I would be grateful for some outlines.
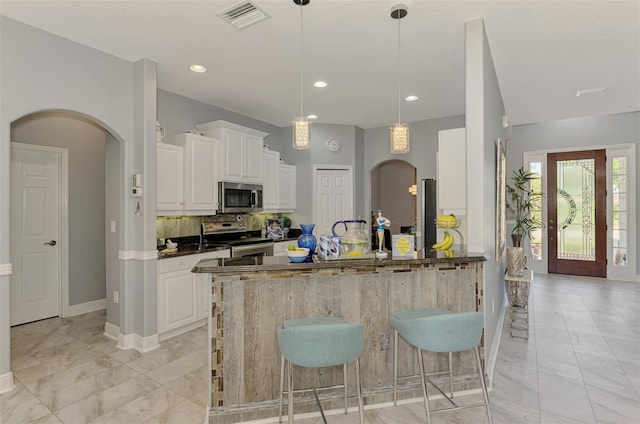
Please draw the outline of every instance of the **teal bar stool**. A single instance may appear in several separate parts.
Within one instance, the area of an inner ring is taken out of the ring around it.
[[[426,384],[426,379],[447,399],[455,406],[432,412],[440,412],[485,405],[489,424],[493,424],[489,404],[489,400],[478,347],[481,340],[483,328],[483,314],[479,312],[469,312],[467,313],[450,313],[412,319],[400,320],[395,320],[393,326],[403,338],[417,349],[424,401],[427,419],[427,423],[431,424],[431,412],[429,408]],[[474,349],[478,371],[480,378],[485,403],[459,406],[436,385],[432,380],[425,376],[422,350],[434,352],[456,352]]]
[[[288,423],[293,424],[293,365],[304,367],[325,367],[343,365],[344,380],[342,385],[330,387],[331,388],[344,387],[345,407],[345,415],[347,411],[347,364],[355,361],[356,388],[359,408],[360,424],[364,424],[363,409],[363,402],[361,388],[359,358],[364,346],[364,325],[349,323],[338,317],[313,318],[290,320],[285,321],[277,330],[277,335],[281,356],[279,422],[282,423],[282,411],[284,387],[284,366],[287,362],[288,386]],[[323,419],[327,423],[315,389],[310,389],[313,391]],[[296,392],[309,391],[305,389]]]
[[[394,406],[397,406],[397,389],[398,379],[405,379],[418,377],[418,374],[408,376],[398,377],[398,331],[396,326],[398,322],[413,319],[445,314],[451,313],[448,309],[432,308],[422,308],[420,309],[414,309],[396,312],[389,321],[389,323],[394,330],[393,370],[393,396]],[[452,354],[449,352],[449,361],[450,387],[450,394],[453,398],[452,373]]]

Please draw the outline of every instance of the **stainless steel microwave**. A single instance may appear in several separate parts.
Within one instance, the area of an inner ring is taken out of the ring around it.
[[[261,212],[263,208],[263,187],[260,185],[226,182],[219,182],[219,202],[221,210],[218,212],[225,213],[242,213]]]

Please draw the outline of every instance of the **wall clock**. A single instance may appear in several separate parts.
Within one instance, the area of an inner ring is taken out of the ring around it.
[[[327,140],[327,147],[330,151],[335,152],[339,150],[341,146],[341,143],[337,140],[335,138],[331,138]]]

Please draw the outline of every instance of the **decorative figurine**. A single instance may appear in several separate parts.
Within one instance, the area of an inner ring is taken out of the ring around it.
[[[391,223],[390,220],[382,216],[382,210],[378,209],[376,212],[377,216],[375,221],[377,225],[378,252],[376,252],[376,258],[383,259],[387,257],[387,253],[383,252],[384,244],[384,231],[385,227],[389,227]]]

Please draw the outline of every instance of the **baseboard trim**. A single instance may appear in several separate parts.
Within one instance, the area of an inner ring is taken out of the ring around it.
[[[100,299],[79,304],[75,305],[69,305],[66,316],[68,317],[96,311],[106,309],[107,303],[106,298],[102,298],[104,299]]]
[[[637,275],[636,278],[636,282],[640,282],[640,275]]]
[[[509,306],[508,299],[504,298],[497,325],[494,331],[494,337],[491,348],[489,357],[485,362],[485,366],[488,378],[487,385],[491,389],[494,376],[498,355],[499,348],[502,337],[502,330],[507,311]]]
[[[119,332],[118,337],[118,343],[117,347],[123,350],[134,349],[142,353],[146,353],[159,347],[158,335],[156,334],[150,336],[144,337],[134,333],[125,335]]]
[[[105,330],[103,334],[108,337],[114,340],[118,341],[119,331],[119,326],[117,326],[111,323],[107,322],[105,322]]]
[[[159,347],[159,342],[158,333],[150,336],[144,337],[134,333],[124,335],[124,334],[120,333],[120,327],[106,321],[104,335],[118,342],[117,347],[122,350],[134,349],[142,353],[146,353]]]
[[[8,263],[6,264],[0,264],[0,276],[5,275],[11,275],[12,273],[12,263]]]
[[[151,260],[158,259],[158,250],[148,251],[140,251],[132,250],[130,251],[119,251],[118,257],[122,260]]]
[[[13,372],[9,372],[4,374],[0,374],[0,394],[13,390],[15,386],[13,382]]]

